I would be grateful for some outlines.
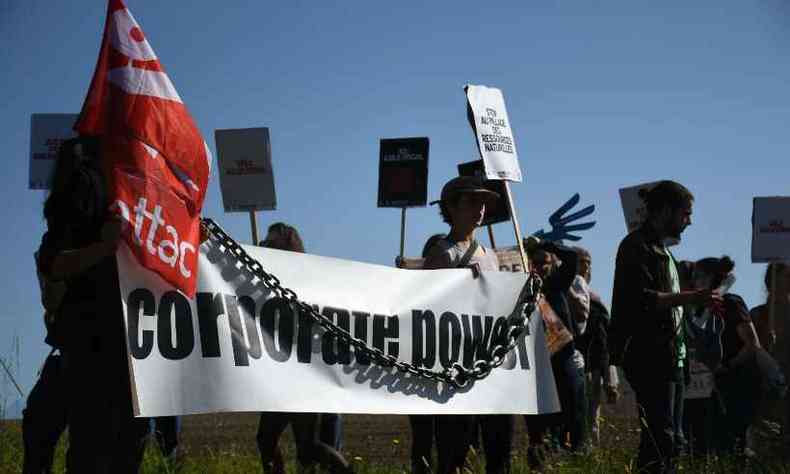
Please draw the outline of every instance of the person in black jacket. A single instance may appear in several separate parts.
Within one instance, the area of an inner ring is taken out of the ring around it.
[[[637,470],[648,472],[675,472],[675,406],[678,399],[682,400],[686,351],[683,321],[683,305],[707,306],[722,300],[712,289],[681,291],[677,265],[667,246],[679,242],[681,234],[691,222],[693,196],[684,186],[672,181],[661,181],[644,196],[648,215],[643,225],[623,239],[618,249],[614,279],[610,333],[610,354],[614,364],[622,366],[629,383],[635,392],[642,425]]]
[[[564,426],[571,434],[571,450],[576,451],[582,449],[585,443],[586,402],[583,357],[576,347],[575,341],[572,340],[551,356],[552,367],[562,410],[559,415],[525,415],[529,438],[528,462],[533,469],[542,469],[544,456],[543,451],[544,438],[549,429]],[[537,273],[543,280],[542,291],[548,303],[575,340],[581,333],[578,323],[572,316],[569,308],[566,294],[577,274],[577,254],[573,249],[547,241],[541,241],[534,237],[528,237],[525,243],[529,257],[531,270]]]
[[[137,473],[141,461],[148,429],[148,419],[133,418],[130,381],[115,251],[121,239],[122,223],[108,212],[109,202],[105,180],[99,165],[98,147],[95,142],[82,137],[64,142],[60,149],[50,193],[43,208],[48,227],[38,251],[37,267],[45,281],[66,285],[57,309],[47,316],[47,342],[62,351],[62,393],[49,395],[65,399],[70,442],[67,457],[67,473]],[[34,413],[43,403],[31,404],[29,399],[29,417],[36,418],[45,413]]]

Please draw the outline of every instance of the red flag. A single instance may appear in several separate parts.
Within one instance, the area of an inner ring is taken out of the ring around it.
[[[211,155],[198,129],[138,24],[121,0],[109,0],[103,39],[95,72],[75,130],[84,135],[102,136],[102,163],[109,179],[113,205],[131,225],[126,242],[141,264],[190,296],[195,294],[197,275],[197,253],[200,241],[199,219],[208,184]]]

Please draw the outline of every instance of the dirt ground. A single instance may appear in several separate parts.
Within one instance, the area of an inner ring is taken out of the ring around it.
[[[401,415],[343,415],[343,453],[349,460],[358,456],[369,463],[408,466],[411,440],[408,417]],[[183,417],[181,442],[185,454],[227,451],[241,453],[256,453],[255,435],[257,430],[259,415],[255,413],[196,415]],[[604,405],[602,413],[605,418],[627,419],[626,425],[633,429],[637,429],[633,397],[629,390],[616,405]],[[514,446],[516,452],[525,451],[527,442],[525,424],[523,418],[519,417],[516,422],[516,434]],[[614,445],[620,441],[611,430],[603,429],[602,445]],[[280,442],[287,455],[293,455],[293,443],[291,434],[289,430]],[[617,425],[623,426],[622,419]]]

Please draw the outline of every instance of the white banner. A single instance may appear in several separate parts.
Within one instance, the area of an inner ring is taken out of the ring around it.
[[[48,190],[56,162],[59,147],[63,141],[77,136],[72,128],[77,119],[78,114],[31,114],[31,132],[29,178],[29,189],[40,190]]]
[[[657,181],[620,189],[619,192],[627,229],[629,233],[637,229],[642,223],[646,217],[647,213],[645,203],[641,195],[647,192],[659,182]]]
[[[271,153],[270,137],[268,128],[214,130],[215,134],[220,182],[225,212],[244,212],[276,209],[276,198]]]
[[[501,90],[484,86],[467,85],[465,89],[470,113],[469,118],[475,133],[479,149],[484,162],[484,166],[487,179],[494,180],[522,181],[522,174],[520,168],[514,139]]]
[[[195,300],[190,300],[135,263],[124,245],[118,253],[120,284],[127,330],[136,413],[139,417],[237,411],[334,412],[347,413],[444,414],[500,413],[527,414],[552,412],[560,410],[539,314],[530,317],[529,335],[524,335],[501,367],[469,387],[457,390],[369,363],[364,354],[325,335],[309,317],[295,312],[282,300],[251,284],[252,276],[209,241],[201,246],[199,283]],[[468,269],[415,271],[249,246],[244,249],[303,300],[368,344],[404,361],[437,369],[457,362],[467,365],[482,356],[475,352],[503,330],[526,278],[525,274],[489,272],[475,280]]]
[[[752,222],[753,226],[752,247],[752,263],[764,263],[776,261],[790,261],[790,197],[754,197]]]

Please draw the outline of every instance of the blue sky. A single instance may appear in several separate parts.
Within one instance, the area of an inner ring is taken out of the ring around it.
[[[498,86],[504,93],[525,179],[513,188],[524,232],[547,226],[547,216],[575,192],[581,192],[583,204],[595,204],[597,225],[581,241],[593,254],[593,287],[610,300],[614,253],[626,230],[617,191],[621,187],[669,177],[685,184],[697,195],[694,219],[675,255],[690,259],[727,254],[735,258],[738,281],[734,289],[752,306],[764,300],[763,266],[750,264],[751,200],[754,195],[789,195],[790,115],[790,5],[785,0],[676,2],[616,1],[580,2],[338,2],[168,2],[132,0],[126,1],[212,148],[215,129],[270,126],[279,210],[258,215],[262,228],[274,221],[288,221],[301,230],[308,252],[389,265],[399,249],[399,210],[376,208],[379,138],[429,135],[431,142],[429,198],[437,197],[444,182],[454,175],[457,163],[478,158],[473,136],[465,118],[464,83]],[[40,214],[44,193],[27,189],[31,113],[79,111],[92,74],[100,45],[106,2],[0,0],[0,129],[0,145],[8,166],[0,176],[2,239],[4,310],[0,316],[0,354],[9,357],[15,336],[21,342],[20,384],[28,391],[47,351],[32,257],[45,226]],[[407,254],[417,255],[426,236],[445,229],[433,207],[408,210]],[[223,214],[218,182],[213,176],[204,211],[241,239],[249,240],[249,221],[245,214]],[[497,245],[513,245],[512,226],[502,223],[495,227]]]

